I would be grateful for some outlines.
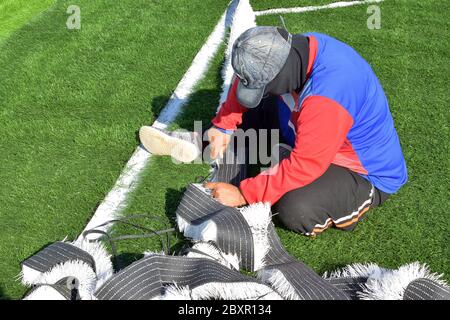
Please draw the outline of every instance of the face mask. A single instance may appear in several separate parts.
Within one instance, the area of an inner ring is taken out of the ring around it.
[[[265,92],[265,96],[274,95],[280,95],[295,91],[301,91],[306,80],[306,72],[309,55],[309,48],[308,39],[304,36],[300,34],[292,36],[292,46],[287,60],[281,71],[278,74],[266,87]]]

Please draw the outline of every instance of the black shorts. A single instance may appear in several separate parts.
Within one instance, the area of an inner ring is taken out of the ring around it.
[[[277,215],[282,224],[288,228],[306,235],[317,235],[332,226],[345,230],[353,230],[358,222],[363,218],[366,213],[370,208],[378,206],[386,200],[389,195],[377,189],[367,180],[356,173],[346,168],[331,164],[324,174],[313,182],[301,188],[293,190],[285,194],[272,208],[273,213]]]

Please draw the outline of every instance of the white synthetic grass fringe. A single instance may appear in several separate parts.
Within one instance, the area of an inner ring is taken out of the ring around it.
[[[268,228],[271,221],[271,208],[270,203],[256,203],[239,209],[241,213],[249,225],[252,232],[254,247],[254,271],[257,271],[265,266],[265,258],[267,254],[270,247],[269,235]]]
[[[234,268],[235,270],[239,270],[239,258],[234,254],[228,253],[228,254],[221,251],[215,246],[207,242],[198,242],[193,245],[192,248],[201,251],[207,255],[203,255],[199,253],[193,252],[189,252],[186,257],[206,258],[213,259],[223,265],[229,268]],[[208,257],[208,255],[212,257]]]
[[[379,3],[385,0],[365,0],[363,1],[344,1],[332,3],[326,5],[314,6],[297,7],[285,8],[280,8],[264,10],[255,12],[256,16],[269,15],[273,14],[294,13],[299,13],[329,9],[348,7],[356,5],[365,4]]]
[[[111,259],[111,255],[107,251],[105,247],[100,241],[96,241],[80,240],[80,239],[73,242],[72,244],[85,251],[91,255],[95,262],[95,270],[97,278],[96,289],[97,289],[103,285],[105,281],[109,279],[114,273],[112,264]]]
[[[370,263],[366,264],[353,264],[332,273],[328,278],[351,277],[368,277],[367,283],[363,285],[363,290],[358,293],[358,297],[363,300],[402,300],[405,291],[408,285],[413,281],[417,279],[424,278],[434,281],[443,286],[449,287],[442,279],[442,275],[431,272],[426,264],[422,264],[418,262],[414,262],[403,266],[395,270],[384,269],[375,264]]]
[[[159,116],[152,126],[162,129],[165,129],[179,114],[183,105],[185,105],[196,84],[203,78],[212,59],[218,50],[225,36],[225,33],[227,21],[226,17],[231,15],[236,5],[230,5],[222,16],[205,43],[195,57],[191,65],[179,83],[177,87]],[[84,231],[95,228],[99,225],[118,217],[125,207],[128,196],[136,187],[139,180],[140,174],[145,167],[151,156],[147,151],[139,146],[135,150],[115,184],[114,186],[97,209]],[[87,237],[90,241],[97,239],[102,235],[94,233],[90,233]],[[99,227],[98,230],[107,231],[112,224],[103,227]]]
[[[260,299],[263,300],[278,300],[282,298],[266,285],[253,282],[243,282],[221,283],[212,282],[192,289],[191,294],[193,300],[210,299],[237,300],[241,299],[246,300]]]
[[[215,282],[212,282],[196,287],[191,290],[187,287],[168,286],[166,293],[162,298],[167,300],[171,299],[184,300],[211,300],[209,299],[224,300],[280,300],[283,298],[274,291],[269,286],[255,282],[233,282],[227,283]]]
[[[191,292],[188,286],[181,286],[181,287],[176,284],[172,284],[174,285],[169,285],[162,296],[158,297],[158,300],[192,300],[191,293]]]
[[[274,268],[267,268],[259,271],[258,274],[258,278],[263,282],[268,284],[276,290],[284,299],[291,300],[300,300],[301,298],[297,293],[295,289],[287,280],[282,272]]]
[[[55,289],[50,286],[44,285],[42,285],[34,290],[22,300],[65,300],[67,299],[63,296]]]
[[[183,232],[184,236],[193,240],[194,241],[210,241],[217,242],[217,227],[215,223],[211,220],[207,220],[202,223],[197,225],[189,224],[186,220],[179,216],[177,216],[177,224],[180,231]]]
[[[96,275],[92,269],[89,265],[81,261],[69,261],[62,264],[57,265],[47,272],[43,273],[36,279],[34,283],[24,283],[29,286],[35,284],[54,284],[63,278],[68,277],[73,277],[77,279],[79,284],[78,288],[79,294],[82,300],[89,300],[94,299],[94,293],[96,286],[96,282],[97,280]]]
[[[29,267],[25,265],[22,265],[21,272],[17,275],[17,280],[20,280],[23,285],[29,286],[35,284],[37,280],[42,274],[42,272],[36,270]]]
[[[248,0],[240,0],[235,10],[233,17],[229,35],[227,48],[225,52],[225,59],[224,64],[222,68],[222,77],[223,81],[222,88],[222,92],[220,98],[219,105],[217,111],[219,110],[222,104],[226,101],[229,89],[230,88],[234,71],[231,64],[231,54],[233,45],[235,41],[242,33],[251,28],[256,26],[256,17],[250,4]]]
[[[95,264],[97,283],[96,288],[100,287],[103,283],[113,275],[113,268],[111,260],[111,255],[107,251],[103,244],[97,241],[90,242],[85,239],[78,239],[75,242],[69,243],[85,251],[91,255],[94,260]],[[44,274],[41,272],[23,265],[20,273],[18,277],[24,285],[29,286],[34,284],[38,284],[40,278]],[[76,259],[71,261],[77,261]],[[62,241],[65,242],[65,239]]]
[[[388,270],[378,266],[377,264],[371,263],[355,263],[333,272],[329,276],[327,272],[322,277],[326,279],[339,278],[353,277],[351,278],[360,277],[368,277],[372,276],[375,278],[381,277],[383,273]]]
[[[442,275],[430,272],[426,265],[415,262],[401,267],[396,270],[383,270],[379,277],[370,276],[362,292],[358,295],[360,299],[367,300],[402,300],[406,287],[413,281],[420,278],[426,278],[434,281],[444,286],[449,287],[442,279]]]
[[[183,218],[179,215],[177,215],[176,218],[176,222],[178,229],[182,234],[190,224]]]
[[[165,252],[164,251],[156,252],[150,251],[146,251],[143,253],[144,257],[147,257],[155,255],[165,255]]]

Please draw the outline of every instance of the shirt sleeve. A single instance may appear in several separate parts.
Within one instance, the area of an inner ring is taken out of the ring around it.
[[[239,103],[238,98],[237,100],[236,92],[239,80],[236,76],[232,79],[234,79],[226,100],[222,105],[219,111],[216,115],[212,120],[212,124],[218,128],[229,130],[236,130],[238,125],[242,124],[242,118],[243,114],[247,109]]]
[[[248,203],[265,202],[276,203],[285,193],[309,184],[321,176],[327,169],[345,140],[348,133],[353,123],[353,119],[346,109],[332,99],[320,96],[313,96],[307,98],[303,103],[297,122],[295,146],[289,157],[283,160],[277,165],[261,173],[255,177],[243,180],[240,185],[240,189]]]

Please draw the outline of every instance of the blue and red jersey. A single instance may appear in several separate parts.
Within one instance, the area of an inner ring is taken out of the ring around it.
[[[368,63],[351,47],[329,36],[317,33],[307,33],[310,45],[306,84],[299,95],[295,92],[277,96],[281,136],[294,148],[290,156],[279,163],[274,174],[260,174],[242,181],[239,187],[248,203],[265,202],[275,203],[287,192],[304,186],[312,182],[322,175],[332,163],[350,169],[364,177],[380,190],[390,194],[396,192],[407,180],[407,169],[386,97],[379,81]],[[242,121],[242,115],[247,109],[240,105],[236,97],[237,78],[231,87],[228,97],[212,122],[216,127],[228,130],[235,130]]]

